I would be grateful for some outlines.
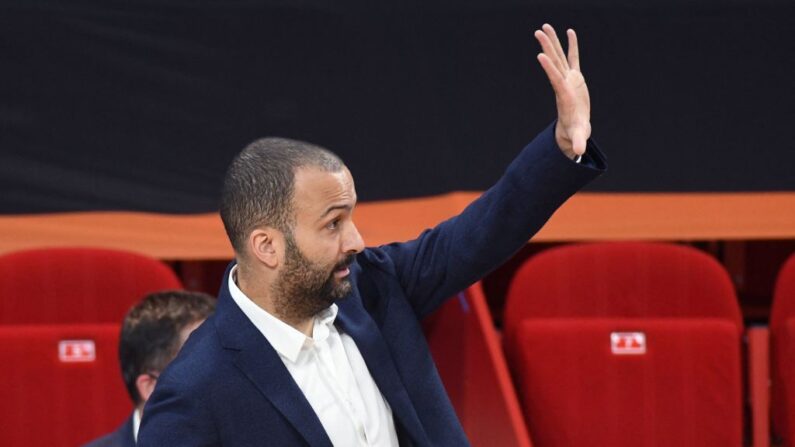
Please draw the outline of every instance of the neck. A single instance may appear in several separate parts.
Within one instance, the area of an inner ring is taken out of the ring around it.
[[[292,318],[282,310],[275,305],[269,281],[257,280],[256,275],[248,269],[239,264],[234,279],[239,289],[258,306],[270,314],[299,331],[308,337],[312,336],[314,317],[302,318]]]

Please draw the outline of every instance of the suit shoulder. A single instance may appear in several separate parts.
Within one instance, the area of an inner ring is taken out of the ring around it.
[[[212,385],[216,377],[225,373],[223,367],[229,363],[224,360],[228,354],[221,345],[213,323],[214,317],[210,318],[191,334],[191,335],[176,357],[169,365],[161,375],[160,381],[183,387],[191,388],[196,387],[200,388]]]
[[[394,249],[400,245],[399,243],[393,243],[388,245],[376,247],[368,247],[358,256],[357,260],[364,272],[373,269],[379,270],[383,272],[394,274],[395,270],[394,263],[388,252]]]

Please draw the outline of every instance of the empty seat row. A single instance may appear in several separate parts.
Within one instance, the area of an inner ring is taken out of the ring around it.
[[[515,276],[509,290],[504,323],[503,345],[514,380],[508,379],[508,370],[479,283],[450,301],[425,324],[428,340],[447,390],[473,445],[487,445],[496,439],[502,445],[534,446],[609,445],[743,446],[744,421],[753,421],[755,447],[766,446],[768,390],[759,394],[752,383],[752,406],[744,405],[746,362],[765,364],[755,370],[767,380],[767,357],[753,355],[754,345],[743,345],[746,332],[730,279],[720,264],[696,249],[668,244],[640,243],[601,243],[563,246],[545,251],[528,260]],[[13,390],[0,400],[0,415],[13,429],[0,430],[0,445],[43,445],[52,440],[65,445],[78,444],[117,425],[130,411],[117,362],[118,325],[127,309],[149,291],[182,286],[169,267],[143,256],[100,250],[104,261],[85,261],[86,250],[58,249],[39,253],[36,263],[18,254],[0,257],[0,297],[15,296],[14,300],[2,299],[0,318],[0,356],[11,362]],[[774,429],[786,447],[794,445],[795,393],[795,255],[781,270],[770,324],[771,336]],[[11,303],[24,297],[37,308],[55,307],[55,313],[42,316]],[[78,323],[100,320],[109,324],[46,324],[48,318],[65,316]],[[53,427],[47,431],[29,431],[35,425]],[[108,305],[96,306],[97,298],[107,299]],[[80,274],[87,265],[97,274]],[[15,318],[26,324],[11,324]]]
[[[746,332],[731,280],[723,267],[711,257],[693,248],[671,244],[625,242],[569,245],[547,250],[529,259],[515,274],[509,289],[504,318],[504,346],[534,445],[547,447],[588,445],[633,446],[742,446],[746,430],[757,447],[769,445],[766,380],[767,359],[760,343],[744,344]],[[775,429],[785,446],[795,445],[795,373],[795,256],[781,271],[771,323],[773,360],[773,402]],[[750,367],[753,401],[745,415],[746,361],[761,363]],[[746,419],[752,422],[751,428],[743,429]]]

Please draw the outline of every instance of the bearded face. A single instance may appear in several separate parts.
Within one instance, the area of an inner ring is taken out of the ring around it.
[[[338,300],[348,295],[352,287],[348,276],[341,278],[335,277],[335,273],[348,267],[355,260],[355,255],[351,254],[336,263],[325,265],[313,262],[304,256],[298,246],[292,233],[285,233],[285,262],[283,271],[273,286],[274,297],[277,308],[281,309],[284,318],[300,320],[312,317]]]

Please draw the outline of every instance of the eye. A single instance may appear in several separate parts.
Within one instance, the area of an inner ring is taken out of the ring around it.
[[[334,230],[338,228],[340,220],[341,219],[337,218],[331,221],[326,225],[326,229],[330,230]]]

